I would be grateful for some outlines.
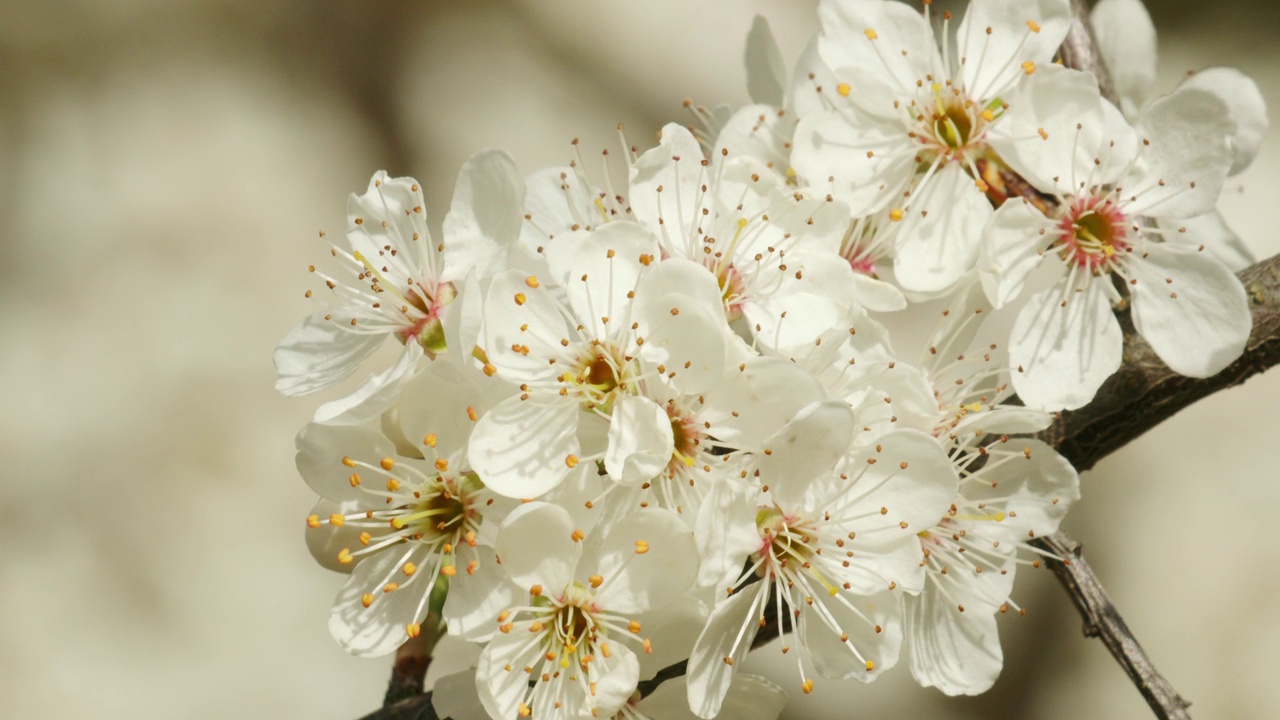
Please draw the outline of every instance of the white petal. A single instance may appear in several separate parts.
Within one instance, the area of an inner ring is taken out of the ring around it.
[[[499,494],[518,499],[535,498],[559,484],[569,471],[570,456],[577,456],[580,451],[576,430],[579,410],[574,403],[522,400],[517,396],[505,400],[479,419],[468,444],[468,458],[471,466],[488,488]]]
[[[1023,63],[1030,61],[1037,66],[1048,65],[1067,34],[1072,19],[1068,0],[972,0],[959,27],[956,40],[960,57],[965,59],[962,69],[965,89],[973,99],[987,100],[999,96],[1016,83],[1024,74]],[[1038,30],[1032,31],[1029,23],[1036,23]]]
[[[489,720],[489,715],[480,699],[476,684],[476,671],[472,669],[442,677],[436,680],[432,687],[432,705],[438,717],[453,720]]]
[[[610,223],[589,234],[579,246],[568,276],[566,288],[571,307],[579,321],[594,329],[594,336],[601,338],[606,337],[613,326],[605,322],[604,317],[616,324],[628,318],[633,293],[641,272],[647,263],[654,261],[659,252],[657,240],[649,230],[635,223],[620,221]]]
[[[650,651],[639,657],[641,679],[648,680],[664,669],[688,658],[693,646],[709,615],[709,608],[695,593],[691,592],[675,598],[657,611],[637,618],[641,624],[644,637],[650,640]],[[683,690],[680,694],[680,703],[688,709]]]
[[[354,470],[342,461],[347,457],[368,463],[376,463],[385,457],[398,458],[394,444],[380,432],[368,426],[330,425],[309,422],[299,432],[295,440],[297,452],[295,458],[297,470],[313,491],[322,497],[339,502],[346,501],[365,502],[370,496],[360,488],[352,486],[349,479]]]
[[[718,716],[733,678],[733,668],[744,660],[759,629],[758,621],[762,614],[764,602],[769,598],[760,591],[769,589],[762,584],[756,584],[745,588],[717,606],[713,611],[706,626],[699,636],[689,660],[687,696],[690,708],[700,718],[709,719]],[[732,659],[732,664],[726,662],[726,658]]]
[[[603,492],[603,484],[595,462],[582,462],[569,472],[561,483],[540,497],[543,501],[555,504],[566,509],[570,514],[577,528],[588,534],[602,519],[603,511],[593,503],[600,498]]]
[[[356,548],[359,536],[365,530],[348,524],[340,527],[325,523],[313,528],[308,526],[305,530],[305,538],[308,549],[314,559],[325,569],[346,574],[352,572],[355,566],[363,560],[359,557],[355,558],[355,563],[341,563],[338,558],[342,550]],[[351,500],[341,503],[321,498],[312,509],[310,514],[322,518],[327,518],[334,514],[345,515],[364,510],[359,503]]]
[[[1015,320],[1010,339],[1010,361],[1014,388],[1027,406],[1044,410],[1075,409],[1091,401],[1098,388],[1121,365],[1123,342],[1122,331],[1098,282],[1089,282],[1080,293],[1066,293],[1063,282],[1031,296]]]
[[[490,407],[510,395],[509,386],[494,378],[473,383],[466,370],[460,367],[460,363],[437,361],[429,364],[410,382],[405,385],[398,405],[400,426],[406,438],[415,445],[422,443],[427,434],[435,435],[436,453],[441,457],[453,457],[466,448],[476,422],[471,416],[482,417]]]
[[[907,300],[901,291],[895,286],[885,281],[860,273],[855,273],[853,279],[854,295],[859,305],[871,312],[892,312],[905,309],[907,305]]]
[[[1022,294],[1027,278],[1043,258],[1042,252],[1059,234],[1053,222],[1028,201],[1011,199],[994,212],[986,228],[978,265],[978,275],[987,297],[996,308],[1001,308]]]
[[[327,313],[317,313],[304,319],[287,334],[273,353],[273,359],[278,375],[275,387],[277,391],[290,396],[304,395],[336,383],[349,375],[382,344],[387,335],[349,332],[333,321],[325,318]]]
[[[494,278],[486,296],[484,307],[485,350],[490,363],[494,365],[500,377],[516,384],[557,376],[559,372],[547,359],[558,357],[562,350],[561,340],[576,336],[569,328],[556,300],[544,286],[530,287],[530,278],[520,271],[512,270],[500,274]]]
[[[836,107],[842,107],[848,104],[846,99],[841,97],[836,90],[839,81],[835,77],[832,71],[821,59],[818,48],[819,35],[815,34],[806,45],[795,65],[788,90],[787,107],[796,117],[802,118],[821,113]]]
[[[478,695],[492,718],[518,718],[518,708],[529,694],[529,675],[524,672],[524,667],[533,666],[542,660],[543,649],[528,642],[528,623],[521,622],[510,633],[497,633],[481,653],[477,662],[476,675]],[[584,698],[577,683],[563,683],[569,697],[562,699],[566,707],[578,707]]]
[[[798,508],[809,486],[818,476],[830,474],[839,458],[845,454],[851,444],[855,422],[854,414],[847,404],[833,401],[815,404],[801,411],[777,433],[763,442],[764,452],[758,459],[761,483],[768,485],[772,497],[779,506],[788,511]]]
[[[1131,286],[1134,326],[1167,365],[1176,372],[1192,377],[1207,377],[1219,372],[1240,356],[1251,331],[1252,320],[1245,291],[1238,278],[1207,253],[1166,244],[1149,246],[1146,258],[1131,263],[1138,283]]]
[[[1136,198],[1126,205],[1125,212],[1131,215],[1150,215],[1156,217],[1192,217],[1214,210],[1233,160],[1231,140],[1235,133],[1235,124],[1227,107],[1217,95],[1202,89],[1184,87],[1154,101],[1143,115],[1136,129],[1140,136],[1151,143],[1142,153],[1143,162],[1133,177],[1124,184],[1124,194]]]
[[[712,425],[706,430],[728,446],[755,449],[761,447],[765,439],[779,430],[784,422],[806,406],[826,399],[821,385],[815,377],[795,364],[778,358],[754,357],[747,360],[739,367],[730,368],[718,383],[704,393],[705,405],[698,418]]]
[[[487,279],[506,267],[507,256],[520,236],[523,224],[525,184],[512,157],[504,151],[486,148],[472,155],[464,164],[458,176],[450,211],[443,223],[445,263],[444,280],[459,280],[473,272],[481,279]]]
[[[814,602],[833,618],[838,630],[828,626],[813,610],[802,610],[800,623],[805,645],[821,677],[841,679],[853,678],[863,682],[871,682],[897,663],[902,641],[901,603],[898,594],[886,590],[871,596],[857,596],[845,593],[833,598],[824,591],[812,593]],[[851,651],[850,645],[861,655],[861,659]],[[848,641],[842,641],[841,634],[847,635]]]
[[[700,563],[700,568],[697,580],[700,586],[714,588],[721,593],[732,586],[750,553],[759,548],[761,542],[755,519],[757,508],[754,498],[754,493],[734,482],[716,482],[703,501],[696,520],[695,535]]]
[[[1166,238],[1169,243],[1195,248],[1203,245],[1205,250],[1230,270],[1237,273],[1257,262],[1258,258],[1243,242],[1239,236],[1227,225],[1220,211],[1215,210],[1209,213],[1192,218],[1157,221],[1157,225],[1167,231]]]
[[[1224,102],[1236,124],[1236,134],[1232,137],[1233,160],[1229,175],[1236,175],[1248,167],[1256,156],[1269,127],[1265,100],[1255,81],[1235,68],[1216,67],[1203,70],[1190,76],[1182,83],[1182,87],[1198,88],[1214,93]]]
[[[409,278],[420,280],[419,273],[430,271],[431,266],[439,262],[426,223],[425,203],[420,185],[411,177],[391,178],[383,171],[378,171],[371,179],[366,192],[361,196],[350,195],[347,206],[348,220],[347,239],[352,251],[361,254],[368,260],[376,259],[386,275],[394,284],[407,283]]]
[[[391,551],[358,563],[335,599],[329,618],[329,629],[332,636],[348,652],[359,657],[375,657],[391,653],[408,639],[406,624],[420,621],[426,614],[425,593],[429,577],[422,577],[415,583],[389,593],[382,590],[389,577],[397,575],[405,555],[399,552]],[[374,594],[374,600],[368,608],[363,607],[362,598],[365,594]]]
[[[778,107],[782,106],[786,82],[786,73],[781,53],[767,21],[763,16],[757,15],[748,34],[745,53],[748,92],[754,102]]]
[[[953,426],[951,432],[957,434],[972,432],[986,434],[1026,434],[1039,432],[1049,427],[1053,420],[1053,414],[1031,408],[1011,406],[999,406],[994,408],[970,412],[961,420]]]
[[[510,579],[518,586],[526,590],[535,585],[540,585],[544,593],[557,597],[574,579],[574,572],[582,551],[582,542],[573,538],[575,529],[571,515],[561,507],[541,502],[530,502],[520,506],[508,516],[498,534],[495,550]]]
[[[1157,40],[1156,29],[1146,8],[1141,0],[1100,0],[1090,14],[1090,25],[1100,55],[1111,76],[1113,86],[1120,97],[1122,108],[1126,116],[1133,118],[1138,116],[1156,86],[1157,72]]]
[[[628,515],[608,531],[600,551],[599,572],[606,580],[596,594],[596,601],[609,611],[625,614],[640,613],[659,608],[684,594],[693,584],[698,568],[698,560],[693,534],[685,523],[673,511],[651,508]]]
[[[525,596],[508,579],[506,570],[496,562],[494,549],[481,545],[474,548],[459,548],[456,565],[465,569],[473,558],[477,563],[474,571],[460,572],[451,579],[442,614],[447,623],[448,634],[469,641],[480,642],[488,640],[498,628],[495,619],[501,611],[520,604]]]
[[[718,381],[724,371],[729,332],[719,300],[713,305],[707,302],[708,282],[715,284],[709,273],[703,272],[696,286],[677,289],[663,277],[667,274],[663,266],[682,261],[674,259],[664,262],[642,281],[633,308],[633,321],[637,324],[636,335],[644,340],[637,354],[650,365],[662,367],[663,381],[683,393],[695,393],[705,390]],[[687,277],[688,273],[678,273],[679,277]]]
[[[536,252],[539,247],[545,248],[555,244],[547,242],[553,238],[559,239],[575,226],[589,230],[604,220],[593,203],[599,191],[585,183],[578,169],[568,166],[543,169],[534,173],[525,180],[526,189],[524,210],[528,217],[522,229],[521,244]]]
[[[862,216],[880,210],[899,194],[915,172],[913,142],[902,128],[900,119],[879,118],[856,110],[842,110],[803,117],[796,128],[791,162],[797,173],[811,183],[825,185],[830,177],[837,197],[847,203],[853,216]]]
[[[635,160],[630,169],[630,204],[636,218],[651,228],[661,228],[663,246],[676,250],[674,254],[690,257],[701,241],[697,231],[703,221],[702,208],[710,208],[712,197],[702,190],[707,181],[703,153],[697,141],[689,131],[680,125],[672,123],[663,127],[661,143]]]
[[[939,65],[937,45],[931,28],[920,12],[905,4],[875,0],[854,0],[849,2],[825,2],[819,4],[819,16],[822,29],[818,47],[821,59],[843,79],[845,68],[864,69],[892,80],[896,88],[907,90],[918,80],[923,81]]]
[[[906,211],[906,216],[899,227],[894,264],[895,278],[904,290],[925,293],[941,292],[950,288],[972,268],[977,257],[983,230],[993,212],[989,201],[959,163],[950,162],[921,188],[917,187],[915,197]]]
[[[671,420],[662,407],[647,397],[623,395],[615,401],[609,429],[609,441],[604,460],[610,479],[625,485],[636,485],[654,479],[672,459],[674,442]]]
[[[422,346],[416,342],[409,342],[404,347],[395,364],[381,372],[369,376],[364,383],[351,394],[344,398],[326,403],[317,408],[314,419],[318,422],[353,424],[365,422],[377,417],[396,403],[403,388],[414,376],[424,352]]]
[[[998,128],[1001,132],[991,142],[1006,162],[1029,182],[1042,191],[1069,194],[1077,192],[1085,174],[1094,171],[1093,159],[1107,156],[1111,165],[1125,165],[1110,159],[1112,154],[1103,152],[1117,131],[1128,130],[1122,119],[1118,128],[1108,125],[1104,102],[1093,74],[1047,64],[1027,79],[1009,100],[1010,107]],[[1127,147],[1134,143],[1129,141],[1116,143]]]
[[[614,716],[635,692],[639,677],[639,664],[634,652],[626,646],[619,643],[610,643],[610,656],[596,656],[593,669],[601,674],[591,685],[591,695],[587,698],[586,715],[590,717],[609,718]]]
[[[995,617],[990,613],[971,610],[960,612],[956,605],[933,588],[919,596],[905,598],[905,612],[910,652],[910,664],[913,677],[924,687],[935,687],[949,695],[975,695],[984,692],[993,685],[1002,668],[1003,660]]]
[[[967,483],[963,490],[965,497],[976,502],[985,503],[989,513],[1001,512],[1004,516],[989,527],[986,533],[1000,533],[1011,543],[1025,541],[1028,537],[1049,535],[1057,531],[1059,523],[1080,496],[1078,475],[1070,463],[1047,444],[1034,439],[1015,439],[1011,449],[1022,452],[1024,456],[1014,456],[1001,462],[991,462],[977,474],[980,480]]]

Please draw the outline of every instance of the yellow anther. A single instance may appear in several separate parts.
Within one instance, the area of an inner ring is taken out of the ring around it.
[[[525,284],[530,288],[538,288],[540,283],[537,277],[530,275],[525,280]]]
[[[544,629],[544,625],[539,621],[535,621],[530,624],[528,631],[534,633],[540,632]]]
[[[633,633],[639,633],[642,628],[641,624],[638,621],[632,620],[628,624],[628,630]]]
[[[409,638],[415,638],[419,636],[421,632],[421,626],[417,623],[410,623],[406,625],[406,632]]]
[[[371,543],[372,536],[368,531],[364,532],[361,532],[358,538],[359,541],[362,545],[367,546]]]
[[[891,221],[896,222],[903,220],[905,214],[903,208],[895,208],[890,211],[889,216]]]
[[[403,518],[399,517],[395,517],[390,520],[390,524],[392,528],[399,530],[404,528],[407,523]]]
[[[351,551],[347,548],[343,548],[338,554],[337,558],[340,564],[351,564],[354,560]]]
[[[649,551],[650,547],[647,541],[641,540],[635,540],[635,550],[636,554],[644,554]]]
[[[515,303],[518,305],[523,305],[526,301],[526,296],[522,293],[517,293],[514,297]]]
[[[968,405],[963,405],[962,408],[970,412],[979,412],[983,409],[983,405],[979,402],[975,402]]]
[[[879,37],[875,30],[871,29],[872,28],[868,28],[863,32],[869,40],[875,40]]]
[[[1030,75],[1034,73],[1036,69],[1035,63],[1031,61],[1025,61],[1021,66],[1025,74]]]
[[[788,167],[785,172],[786,175],[789,179],[793,179],[797,177],[797,173],[794,168]]]
[[[329,517],[329,524],[330,524],[336,527],[340,527],[344,526],[345,522],[345,516],[338,514],[331,514]]]
[[[531,596],[540,596],[543,591],[543,587],[539,584],[535,584],[530,587],[529,592]]]
[[[344,456],[342,459],[343,464],[348,467],[356,467],[356,462],[352,458]]]
[[[318,515],[312,514],[307,517],[306,523],[309,528],[316,528],[320,527],[321,523]]]
[[[984,109],[981,113],[981,117],[988,122],[992,122],[994,119],[994,115],[990,109]]]
[[[1005,512],[997,512],[992,518],[997,522],[1002,522],[1006,517]]]
[[[1028,27],[1032,32],[1037,33],[1041,31],[1040,25],[1034,20],[1027,20],[1026,23]]]
[[[361,599],[361,603],[364,608],[369,608],[375,599],[375,595],[368,593],[363,594]]]
[[[394,591],[398,589],[399,587],[398,583],[393,582],[389,582],[384,586],[383,591],[385,593],[389,593]]]
[[[483,371],[487,376],[492,377],[496,373],[497,369],[495,366],[489,363],[485,363],[483,367]]]
[[[523,702],[518,704],[518,713],[520,717],[529,717],[532,711],[531,711],[530,707]]]
[[[413,562],[409,561],[403,564],[402,571],[405,576],[411,576],[417,571],[417,566]]]
[[[478,561],[473,560],[468,563],[466,569],[467,575],[474,575],[478,567]]]
[[[423,443],[430,447],[435,447],[437,443],[437,436],[433,433],[429,433],[424,436]]]
[[[349,483],[351,487],[358,487],[362,481],[361,477],[358,473],[354,473],[349,476]]]
[[[398,491],[401,486],[400,482],[395,478],[388,478],[386,485],[388,491],[393,492]]]
[[[584,533],[578,529],[574,529],[571,534],[571,538],[574,542],[578,542],[582,541],[585,537]]]
[[[447,472],[449,465],[448,460],[444,458],[437,458],[434,463],[436,469],[441,472]]]
[[[574,454],[568,454],[565,459],[565,463],[570,469],[575,468],[579,461],[579,458]]]
[[[812,692],[814,685],[813,681],[810,679],[805,679],[801,686],[804,693],[808,694]]]
[[[1037,129],[1038,134],[1040,135],[1043,140],[1047,140],[1049,136],[1046,130],[1042,127]]]
[[[851,86],[849,83],[841,82],[836,87],[837,93],[842,97],[848,97],[851,92]]]
[[[477,413],[472,406],[467,406],[467,413],[468,417],[472,422],[476,422],[478,419]]]
[[[383,470],[390,471],[395,467],[395,460],[389,457],[385,457],[381,459],[380,464]]]
[[[870,660],[866,660],[866,669],[869,673],[874,670],[875,666],[874,662]]]
[[[592,575],[588,578],[590,584],[592,588],[599,588],[603,582],[604,578],[600,575]]]
[[[457,575],[457,570],[455,565],[443,565],[440,571],[441,575],[448,577],[453,577]]]

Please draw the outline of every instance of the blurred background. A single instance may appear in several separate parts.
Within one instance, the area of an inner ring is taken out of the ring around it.
[[[380,168],[421,179],[436,229],[447,208],[454,177],[467,155],[487,145],[510,149],[526,172],[569,160],[574,136],[592,151],[617,147],[615,123],[625,123],[632,143],[650,146],[663,122],[687,119],[680,101],[746,103],[742,47],[754,13],[766,14],[790,63],[816,28],[815,0],[491,0],[357,3],[315,0],[3,0],[0,7],[0,432],[0,715],[7,718],[355,718],[379,706],[390,663],[347,657],[327,636],[327,613],[341,579],[315,566],[302,543],[303,520],[314,499],[293,469],[293,436],[321,399],[287,400],[274,394],[271,352],[278,339],[306,312],[307,264],[327,253],[316,232],[344,230],[346,197]],[[1271,553],[1271,525],[1280,502],[1280,445],[1269,419],[1280,401],[1280,370],[1194,406],[1084,475],[1084,498],[1068,521],[1137,636],[1198,717],[1261,717],[1280,707],[1280,554]],[[786,717],[847,718],[851,707],[874,717],[1007,718],[1144,718],[1145,704],[1099,642],[1082,638],[1079,618],[1048,571],[1023,573],[1015,596],[1029,613],[1002,621],[1005,675],[987,696],[954,700],[914,686],[905,666],[872,686],[820,681],[812,697],[794,696]],[[1161,36],[1161,87],[1169,90],[1186,71],[1214,64],[1237,65],[1257,79],[1273,108],[1280,108],[1280,51],[1271,38],[1280,10],[1270,2],[1150,2]],[[1222,203],[1229,220],[1260,257],[1280,252],[1280,235],[1270,217],[1280,199],[1280,145],[1273,136],[1250,171],[1232,180]],[[793,666],[775,666],[776,651],[765,651],[750,664],[797,690]],[[475,651],[446,642],[434,673],[468,663]]]

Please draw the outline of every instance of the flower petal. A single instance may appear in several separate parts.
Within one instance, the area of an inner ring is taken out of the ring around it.
[[[577,336],[571,332],[557,301],[544,286],[530,287],[530,277],[516,269],[498,274],[491,283],[484,304],[484,321],[485,351],[489,361],[494,365],[499,376],[517,385],[542,378],[552,378],[560,373],[548,360],[559,356],[562,350],[561,340]]]
[[[503,401],[479,419],[468,444],[468,461],[485,485],[499,494],[518,499],[535,498],[559,484],[569,471],[580,449],[576,430],[579,410],[574,403],[530,399],[525,401],[516,396]]]
[[[1046,410],[1075,409],[1091,401],[1098,388],[1121,364],[1123,340],[1121,329],[1101,288],[1091,281],[1078,293],[1064,292],[1064,282],[1032,295],[1021,310],[1012,328],[1010,340],[1010,361],[1014,388],[1028,407]]]
[[[626,485],[637,485],[655,478],[671,460],[674,450],[674,438],[670,419],[662,407],[648,397],[623,395],[615,401],[609,429],[609,441],[604,460],[611,480]]]
[[[823,590],[811,593],[814,603],[822,606],[821,614],[811,609],[801,611],[800,624],[805,646],[820,676],[839,679],[853,678],[865,683],[873,681],[898,662],[902,640],[901,601],[896,593],[887,590],[868,596],[858,596],[842,593],[833,597]],[[836,624],[834,628],[823,621],[824,614]]]
[[[947,695],[975,695],[984,692],[993,685],[1002,668],[1003,660],[995,617],[992,613],[976,611],[960,612],[952,601],[932,588],[919,596],[905,598],[905,612],[912,676],[924,687],[936,687]]]
[[[1043,258],[1043,251],[1059,234],[1054,224],[1027,199],[1006,201],[992,216],[986,228],[978,264],[980,281],[987,297],[996,308],[1004,307],[1022,293],[1027,279]]]
[[[935,67],[939,67],[937,45],[931,28],[921,13],[905,4],[875,0],[854,0],[846,2],[824,2],[819,4],[818,11],[822,30],[819,37],[818,50],[824,63],[835,70],[838,78],[845,79],[844,70],[848,68],[864,69],[892,80],[894,87],[909,95],[917,80],[925,81]]]
[[[763,609],[769,598],[769,582],[749,586],[731,596],[713,610],[706,626],[702,631],[689,658],[687,696],[690,708],[698,717],[706,719],[714,718],[719,714],[733,679],[734,668],[744,660],[758,631]]]
[[[354,469],[343,462],[346,457],[369,463],[376,463],[385,457],[399,458],[392,442],[376,429],[362,425],[329,425],[309,422],[298,433],[295,440],[296,450],[295,463],[299,473],[313,491],[322,497],[335,501],[366,502],[370,495],[349,481]]]
[[[754,720],[776,720],[787,702],[787,697],[782,689],[767,679],[756,675],[735,675],[730,685],[718,718],[730,719],[747,718]],[[643,717],[658,720],[695,720],[698,716],[691,711],[687,697],[687,677],[681,676],[665,682],[636,705],[636,709]]]
[[[544,502],[530,502],[522,505],[510,513],[499,531],[495,549],[504,569],[515,585],[527,590],[533,586],[541,586],[541,591],[556,597],[573,582],[575,569],[582,551],[582,542],[575,539],[573,519],[564,508]]]
[[[1136,118],[1151,96],[1157,81],[1157,34],[1152,20],[1142,0],[1100,0],[1090,12],[1090,23],[1099,53],[1111,76],[1112,84],[1119,96],[1124,114],[1131,118]]]
[[[1024,63],[1031,62],[1036,66],[1048,65],[1067,35],[1072,16],[1068,0],[972,0],[959,27],[956,40],[961,59],[964,87],[972,99],[988,100],[1003,94],[1025,75]]]
[[[1252,320],[1245,291],[1238,278],[1208,253],[1166,244],[1149,246],[1145,259],[1130,264],[1138,282],[1131,286],[1134,324],[1137,330],[1169,367],[1180,374],[1192,377],[1208,377],[1219,372],[1240,356],[1251,332]]]
[[[404,347],[394,365],[368,377],[364,383],[352,393],[344,398],[326,403],[317,408],[314,418],[316,422],[353,424],[365,422],[377,417],[396,403],[403,388],[414,377],[424,353],[422,346],[416,342],[409,342]]]
[[[438,717],[453,720],[489,720],[490,716],[480,699],[476,685],[476,671],[472,669],[438,678],[432,686],[432,705]]]
[[[657,240],[649,230],[636,223],[620,221],[610,223],[589,234],[579,246],[568,276],[566,288],[571,307],[577,319],[592,328],[596,338],[608,337],[612,328],[609,322],[618,323],[627,319],[638,279],[646,264],[653,261],[659,253]]]
[[[474,272],[480,280],[491,277],[504,268],[510,252],[521,234],[523,224],[525,184],[512,157],[503,150],[486,149],[473,154],[464,164],[458,176],[450,210],[443,223],[445,268],[443,279],[447,281],[459,280]]]
[[[642,154],[632,163],[630,171],[630,204],[635,217],[650,228],[662,228],[662,245],[673,250],[674,255],[693,257],[703,239],[698,232],[703,222],[703,209],[710,209],[712,202],[711,195],[703,190],[707,180],[703,153],[697,141],[687,129],[671,122],[663,128],[661,141],[658,146]]]
[[[596,594],[596,601],[609,611],[625,614],[641,613],[656,609],[681,596],[692,586],[698,571],[698,559],[693,534],[685,523],[675,513],[664,509],[652,508],[628,515],[608,531],[600,551],[599,572],[606,580]]]
[[[746,40],[745,60],[748,92],[753,102],[778,107],[782,107],[786,83],[786,72],[782,57],[776,41],[770,29],[767,19],[756,14]]]
[[[706,431],[728,446],[756,450],[771,435],[778,431],[783,423],[806,406],[826,399],[822,386],[815,377],[795,364],[781,359],[757,356],[746,360],[738,367],[728,369],[718,383],[704,393],[705,404],[699,415],[700,420],[710,424]]]
[[[1218,95],[1198,88],[1183,86],[1173,92],[1154,101],[1143,115],[1136,129],[1139,136],[1150,142],[1141,156],[1145,162],[1137,167],[1133,177],[1124,184],[1125,194],[1131,198],[1124,211],[1131,215],[1150,215],[1156,217],[1193,217],[1214,210],[1234,158],[1231,142],[1236,130],[1230,111]]]
[[[830,474],[841,456],[847,451],[852,441],[855,422],[854,413],[846,403],[833,401],[814,404],[802,410],[778,432],[763,442],[764,453],[757,459],[761,481],[767,486],[775,502],[787,512],[799,508],[809,486],[818,476]]]
[[[1231,271],[1237,273],[1257,262],[1258,258],[1243,242],[1239,236],[1227,225],[1220,211],[1215,210],[1209,213],[1191,218],[1157,221],[1157,225],[1166,231],[1165,239],[1170,243],[1193,248],[1203,245],[1205,250]]]
[[[426,583],[431,579],[424,576],[412,585],[389,592],[382,591],[389,577],[399,574],[398,568],[408,559],[422,560],[413,555],[394,551],[386,552],[358,563],[335,599],[329,618],[329,632],[344,650],[359,657],[375,657],[391,653],[408,639],[406,624],[421,621],[426,615]],[[366,594],[373,595],[373,602],[366,608],[362,602]]]
[[[914,197],[898,230],[894,272],[896,281],[908,292],[937,293],[949,290],[972,268],[977,258],[983,231],[993,212],[990,202],[959,163],[950,162],[921,188],[917,186]]]
[[[1206,69],[1193,74],[1182,83],[1182,87],[1199,88],[1216,94],[1228,109],[1236,125],[1236,132],[1232,139],[1233,160],[1229,175],[1236,175],[1248,167],[1256,156],[1266,135],[1269,125],[1265,100],[1255,81],[1235,68],[1216,67]]]
[[[495,552],[492,548],[480,545],[473,549],[468,547],[457,548],[458,558],[454,565],[467,569],[451,579],[442,615],[447,623],[448,635],[474,642],[487,641],[498,628],[494,620],[502,610],[519,605],[525,596],[509,581],[505,568],[496,562]],[[468,565],[473,559],[476,563],[474,570]]]
[[[701,562],[697,579],[699,586],[714,588],[721,592],[732,587],[750,553],[760,548],[761,541],[755,519],[757,508],[753,492],[735,482],[716,482],[701,504],[695,525],[695,537]]]
[[[825,185],[829,178],[837,198],[847,203],[853,216],[859,217],[878,211],[899,195],[915,173],[913,142],[902,128],[900,118],[880,118],[861,111],[847,109],[803,117],[796,128],[791,162],[798,174],[811,183]]]
[[[385,339],[387,335],[350,332],[326,317],[324,312],[308,316],[287,334],[273,353],[273,361],[278,373],[275,389],[285,395],[295,396],[308,394],[338,382],[353,373],[362,362],[375,352]]]
[[[962,492],[967,499],[983,504],[989,513],[1002,513],[993,525],[989,525],[983,537],[993,532],[1004,534],[1009,543],[1023,542],[1028,538],[1052,534],[1080,495],[1078,474],[1068,461],[1050,446],[1038,440],[1016,439],[1011,450],[1023,453],[1002,461],[992,461],[973,476],[979,480],[966,482]]]
[[[593,661],[591,669],[599,674],[590,686],[590,695],[586,698],[585,714],[579,717],[604,718],[614,717],[636,691],[639,677],[639,664],[635,653],[625,645],[618,643],[606,643],[611,651],[607,654],[603,653]]]

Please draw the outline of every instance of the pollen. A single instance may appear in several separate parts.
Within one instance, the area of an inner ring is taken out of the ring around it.
[[[423,441],[424,444],[430,447],[435,447],[437,443],[437,437],[434,433],[430,433],[425,435]]]
[[[531,275],[526,278],[525,281],[526,286],[530,288],[538,288],[540,284],[537,277]]]
[[[361,603],[364,608],[369,608],[373,602],[375,598],[374,594],[368,593],[363,594],[361,599]]]
[[[380,464],[383,470],[390,471],[395,467],[395,460],[389,457],[385,457],[381,459]]]
[[[447,472],[449,467],[448,459],[442,458],[437,458],[434,463],[436,469],[441,472]]]
[[[421,626],[417,623],[410,623],[406,625],[406,632],[408,637],[412,639],[418,637],[421,632]]]
[[[904,210],[901,208],[895,208],[890,211],[889,216],[892,222],[899,222],[903,220],[904,216]]]
[[[1034,33],[1040,33],[1041,29],[1040,25],[1034,20],[1027,20],[1026,23],[1029,29]]]
[[[649,551],[650,547],[647,541],[641,540],[637,540],[635,543],[635,550],[636,554],[644,554]]]
[[[342,459],[342,464],[348,467],[352,467],[352,468],[356,466],[356,462],[350,457],[344,456]]]
[[[802,683],[801,687],[803,692],[806,694],[808,694],[812,692],[814,685],[813,681],[806,678]]]
[[[576,467],[580,459],[574,454],[570,454],[565,457],[565,461],[566,466],[572,469]]]
[[[870,660],[866,660],[866,670],[869,672],[874,671],[875,667],[875,663]]]
[[[354,473],[349,476],[349,483],[352,488],[360,486],[362,481],[361,477],[358,473]]]
[[[354,558],[348,548],[344,548],[339,552],[337,557],[340,564],[349,564],[353,562]]]
[[[417,566],[412,562],[405,562],[402,568],[402,571],[405,576],[411,576],[417,571]]]
[[[440,574],[447,577],[454,577],[457,573],[457,569],[455,565],[445,565],[441,567]]]
[[[345,516],[338,514],[332,514],[329,518],[329,524],[335,527],[343,527],[345,524]]]
[[[1026,75],[1030,75],[1034,73],[1036,69],[1035,63],[1031,61],[1025,61],[1021,66],[1023,70]]]
[[[603,582],[604,578],[600,575],[593,575],[588,578],[590,584],[592,588],[599,588]]]
[[[514,300],[517,305],[521,305],[525,304],[526,300],[526,296],[522,293],[518,293],[514,295]]]
[[[836,88],[838,94],[842,97],[849,97],[851,90],[851,84],[843,82],[838,84]]]
[[[869,40],[876,40],[878,37],[878,35],[874,29],[868,28],[863,32]]]
[[[318,515],[314,515],[307,516],[306,523],[309,528],[317,528],[321,526],[321,524]]]

